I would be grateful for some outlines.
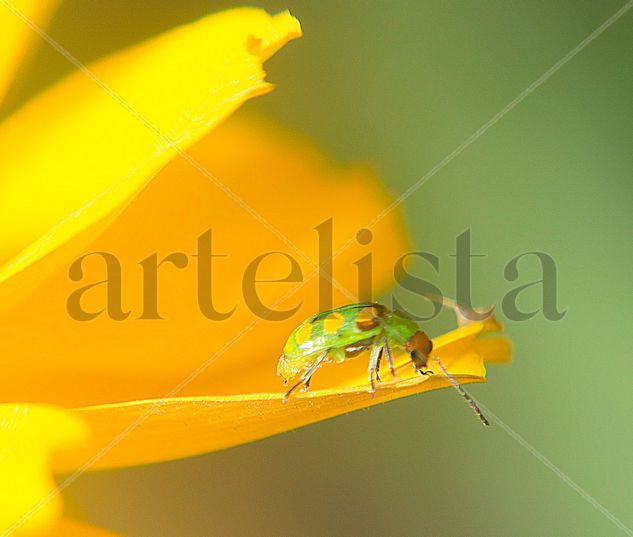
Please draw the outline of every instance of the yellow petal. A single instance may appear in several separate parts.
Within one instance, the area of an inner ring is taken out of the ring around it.
[[[59,450],[67,449],[85,440],[87,433],[85,426],[75,414],[58,408],[39,405],[0,404],[0,533],[9,530],[16,531],[15,535],[38,535],[54,527],[60,514],[61,504],[59,496],[55,495],[50,497],[50,501],[39,505],[40,501],[48,496],[55,486],[49,467],[51,454]]]
[[[279,390],[280,380],[276,374],[276,363],[287,336],[302,319],[324,308],[319,299],[319,278],[313,278],[297,291],[294,283],[260,284],[258,290],[262,302],[271,306],[289,291],[296,290],[274,309],[287,309],[300,305],[297,313],[282,321],[262,321],[251,309],[241,286],[247,266],[262,253],[279,251],[293,257],[307,279],[319,257],[318,235],[314,228],[332,217],[334,253],[351,238],[353,243],[334,261],[334,276],[354,294],[358,288],[355,261],[372,253],[375,294],[393,284],[393,266],[409,246],[400,214],[393,212],[373,229],[373,241],[365,247],[353,239],[358,229],[392,202],[373,173],[365,168],[335,166],[297,134],[260,120],[234,117],[191,148],[190,153],[308,256],[308,261],[182,159],[174,159],[121,214],[105,233],[88,246],[87,252],[112,252],[123,266],[122,292],[124,309],[133,311],[123,323],[103,315],[90,322],[74,321],[66,311],[66,298],[79,287],[104,279],[104,263],[98,255],[85,259],[83,282],[71,281],[66,265],[0,322],[0,348],[9,370],[0,376],[0,395],[10,400],[28,400],[73,406],[162,397],[213,356],[213,360],[198,375],[179,390],[179,395],[254,393]],[[211,228],[213,232],[213,253],[227,256],[214,258],[212,295],[215,307],[223,313],[235,307],[235,313],[223,321],[210,321],[198,309],[196,239]],[[139,262],[156,251],[161,259],[174,251],[187,254],[189,262],[184,270],[165,264],[159,272],[159,312],[165,320],[141,320],[143,281]],[[289,275],[289,260],[277,254],[263,263],[257,279],[278,279]],[[104,308],[105,292],[101,287],[84,294],[83,307],[90,312]],[[350,303],[350,297],[334,287],[333,304]]]
[[[489,363],[506,363],[509,361],[512,354],[512,343],[510,339],[505,337],[494,337],[492,338],[482,338],[476,342],[476,347],[477,351],[483,354],[487,357],[486,361]]]
[[[106,455],[96,463],[95,469],[153,462],[188,456],[229,447],[251,441],[352,411],[410,395],[449,386],[448,382],[437,368],[436,374],[422,379],[410,368],[400,368],[399,378],[393,380],[387,373],[374,398],[368,393],[366,373],[343,382],[339,387],[319,389],[292,397],[288,403],[282,404],[283,392],[240,394],[229,396],[202,396],[139,401],[83,408],[76,410],[94,431],[95,442],[86,449],[66,453],[56,460],[57,468],[68,470],[80,465],[128,428],[132,431],[121,438]],[[435,352],[453,376],[463,384],[485,381],[484,361],[486,357],[478,352],[476,343],[484,328],[481,322],[458,329],[435,340]],[[315,374],[314,384],[321,384],[325,371],[339,371],[346,365],[330,364]],[[357,358],[366,371],[366,359]]]
[[[17,69],[31,45],[37,36],[20,17],[5,5],[0,4],[0,36],[2,36],[2,46],[0,46],[0,103],[4,97]],[[39,26],[46,24],[60,0],[11,0],[11,4],[19,13]]]
[[[0,126],[0,145],[3,153],[0,165],[0,265],[0,307],[7,308],[75,251],[102,230],[112,219],[180,149],[186,149],[241,105],[245,100],[269,91],[271,86],[264,81],[262,62],[289,40],[300,35],[299,23],[286,12],[272,17],[261,10],[244,8],[224,12],[168,32],[89,66],[91,76],[76,72],[26,105]],[[25,273],[25,268],[65,244],[66,249]],[[72,248],[67,242],[75,238]]]

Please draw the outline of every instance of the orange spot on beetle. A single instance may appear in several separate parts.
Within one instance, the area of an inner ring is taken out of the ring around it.
[[[295,340],[298,345],[303,345],[309,340],[312,333],[312,325],[307,323],[298,329],[295,335]]]
[[[337,312],[333,312],[324,319],[323,324],[324,331],[328,334],[336,334],[342,326],[344,322],[344,318],[343,315]]]
[[[366,307],[361,310],[358,314],[356,320],[356,324],[359,329],[363,331],[367,331],[372,329],[379,325],[381,321],[381,315],[379,311],[374,307]]]

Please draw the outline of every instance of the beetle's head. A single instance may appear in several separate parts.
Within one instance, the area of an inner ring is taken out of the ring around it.
[[[277,367],[277,375],[281,377],[286,384],[290,379],[296,376],[303,368],[305,364],[303,361],[298,360],[294,360],[287,358],[283,353],[279,360]]]
[[[433,348],[432,340],[422,331],[418,330],[410,337],[405,346],[406,350],[410,355],[413,362],[425,368],[429,356]]]

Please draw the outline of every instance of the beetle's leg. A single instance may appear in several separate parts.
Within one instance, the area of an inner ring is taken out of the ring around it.
[[[303,385],[300,389],[300,392],[306,392],[309,388],[312,377],[322,362],[327,356],[329,351],[327,351],[320,356],[310,368],[310,369],[305,372],[302,376],[303,380]]]
[[[384,352],[392,377],[397,377],[395,368],[393,355],[388,343],[386,335],[384,336],[382,341]]]
[[[287,391],[282,400],[283,403],[288,402],[287,401],[290,396],[299,386],[304,385],[304,389],[301,391],[305,391],[309,386],[310,381],[312,376],[327,356],[329,350],[327,350],[320,355],[306,371],[302,374],[297,383],[296,383]]]
[[[381,362],[384,352],[384,345],[383,347],[381,342],[381,348],[377,359],[375,373],[375,377],[377,382],[380,383],[382,382],[380,375],[380,366]]]
[[[373,396],[376,390],[375,379],[380,381],[377,369],[383,350],[381,338],[377,337],[374,340],[372,345],[370,358],[368,371],[369,373],[370,393]]]
[[[304,384],[299,390],[300,393],[306,392],[309,389],[312,376],[311,376],[307,378]]]

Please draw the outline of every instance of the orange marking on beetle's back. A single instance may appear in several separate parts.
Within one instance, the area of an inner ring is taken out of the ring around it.
[[[380,312],[374,307],[366,307],[361,310],[358,314],[356,320],[356,324],[359,329],[363,331],[367,331],[372,329],[376,327],[380,322]]]
[[[337,333],[344,323],[344,316],[337,312],[333,312],[326,317],[323,322],[323,327],[326,334],[332,335]]]
[[[302,345],[306,343],[310,339],[312,332],[312,325],[307,323],[298,329],[295,335],[295,340],[298,345]]]

